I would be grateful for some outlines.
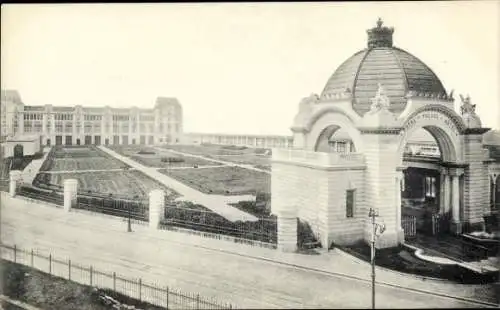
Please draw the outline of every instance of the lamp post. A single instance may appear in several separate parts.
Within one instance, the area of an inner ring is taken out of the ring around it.
[[[371,239],[371,256],[372,278],[372,309],[375,309],[375,245],[376,237],[377,237],[382,234],[385,230],[385,225],[383,224],[379,224],[375,222],[375,217],[379,217],[378,211],[373,209],[374,208],[370,208],[368,216],[370,217],[372,221],[372,225],[373,229]],[[378,231],[378,236],[377,233],[377,229]]]
[[[128,227],[127,232],[132,232],[131,225],[131,209],[132,205],[129,201],[128,206]]]

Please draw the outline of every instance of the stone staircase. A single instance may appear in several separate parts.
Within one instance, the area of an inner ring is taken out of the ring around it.
[[[40,169],[45,161],[46,160],[51,148],[49,147],[45,147],[43,151],[44,152],[44,156],[40,159],[33,160],[26,166],[21,175],[23,183],[32,184],[36,176],[39,172]]]

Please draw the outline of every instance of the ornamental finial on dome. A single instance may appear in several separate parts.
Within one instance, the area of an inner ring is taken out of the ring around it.
[[[392,47],[393,41],[392,36],[394,32],[394,27],[387,27],[383,26],[383,21],[379,16],[376,27],[367,30],[368,38],[368,48],[383,47]]]
[[[383,20],[379,17],[377,21],[377,28],[381,28],[381,27],[383,24]]]

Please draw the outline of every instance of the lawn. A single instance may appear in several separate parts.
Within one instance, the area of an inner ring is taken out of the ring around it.
[[[187,167],[212,165],[221,165],[220,163],[188,156],[184,156],[170,152],[167,150],[160,152],[154,148],[137,145],[129,145],[125,146],[107,146],[112,150],[122,155],[130,158],[148,167],[166,168]],[[168,162],[161,159],[173,159],[175,160]]]
[[[266,173],[246,169],[239,167],[232,167],[227,166],[223,167],[219,167],[199,169],[182,169],[174,170],[162,169],[158,171],[171,177],[185,184],[202,192],[210,194],[231,195],[237,195],[252,194],[254,195],[258,192],[264,192],[269,193],[271,184],[270,175]]]
[[[103,290],[84,285],[51,275],[29,267],[1,259],[1,271],[3,279],[1,283],[2,287],[2,294],[14,299],[28,304],[41,309],[94,309],[96,310],[113,309],[113,306],[104,302],[102,297],[111,295],[116,300],[121,303],[120,309],[138,309],[127,305],[132,305],[141,309],[165,309],[116,293],[110,294],[109,290]]]
[[[34,182],[35,185],[42,187],[49,185],[63,186],[65,179],[74,179],[78,180],[78,190],[86,192],[90,191],[95,193],[106,194],[112,194],[116,196],[132,198],[137,195],[142,199],[147,199],[150,191],[154,189],[161,189],[165,190],[167,197],[171,198],[178,197],[177,193],[138,171],[113,171],[111,172],[68,173],[49,174],[47,173],[39,173]]]
[[[241,146],[224,145],[206,144],[200,145],[172,145],[162,146],[162,148],[175,150],[178,151],[198,155],[242,155],[263,154],[271,151],[270,149],[260,148],[253,148]]]
[[[87,147],[62,147],[58,146],[53,148],[41,169],[43,171],[63,171],[86,170],[100,170],[119,169],[127,166],[120,161],[112,157],[93,146]]]
[[[172,145],[168,146],[163,146],[163,148],[170,149],[186,153],[205,156],[205,157],[240,164],[258,166],[269,166],[270,162],[271,156],[267,155],[263,155],[266,151],[270,152],[270,149],[239,147],[235,146],[213,145]]]
[[[385,249],[380,249],[376,251],[376,265],[406,273],[435,278],[439,278],[465,284],[484,284],[498,281],[498,275],[481,275],[457,265],[444,265],[422,260],[415,255],[413,250],[403,245],[397,247]],[[343,250],[365,261],[370,262],[371,252],[369,245],[362,241],[351,246],[339,247]]]

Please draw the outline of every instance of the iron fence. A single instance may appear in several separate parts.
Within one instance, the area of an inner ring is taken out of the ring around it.
[[[109,215],[127,218],[129,217],[134,220],[143,221],[149,221],[149,202],[142,200],[125,200],[119,199],[98,197],[78,195],[77,198],[77,204],[73,207],[76,209],[81,209],[93,212]]]
[[[416,216],[410,215],[408,216],[403,216],[401,224],[404,231],[405,236],[405,240],[406,238],[410,239],[416,237],[416,229],[417,223]]]
[[[145,282],[141,279],[132,279],[121,276],[116,273],[104,272],[96,269],[92,266],[85,266],[74,262],[69,259],[65,260],[57,258],[51,254],[47,255],[33,250],[24,250],[11,245],[0,244],[1,258],[10,261],[37,269],[48,274],[82,284],[101,289],[128,296],[139,301],[145,302],[168,309],[233,309],[232,304],[226,304],[216,300],[202,297],[199,294],[187,293],[165,286]]]
[[[107,197],[80,192],[77,196],[77,203],[71,207],[77,210],[84,210],[97,213],[125,218],[129,217],[136,222],[145,222],[149,221],[149,201],[140,199],[134,200],[111,196]],[[54,204],[60,206],[64,206],[64,196],[62,191],[39,188],[23,184],[16,189],[16,194],[32,199],[39,200]]]
[[[173,227],[197,231],[205,233],[228,236],[244,240],[255,241],[272,244],[277,244],[277,218],[272,216],[264,218],[259,218],[254,221],[230,221],[210,210],[206,209],[171,206],[167,205],[165,208],[164,219],[161,223],[160,227],[164,229],[172,229]]]

